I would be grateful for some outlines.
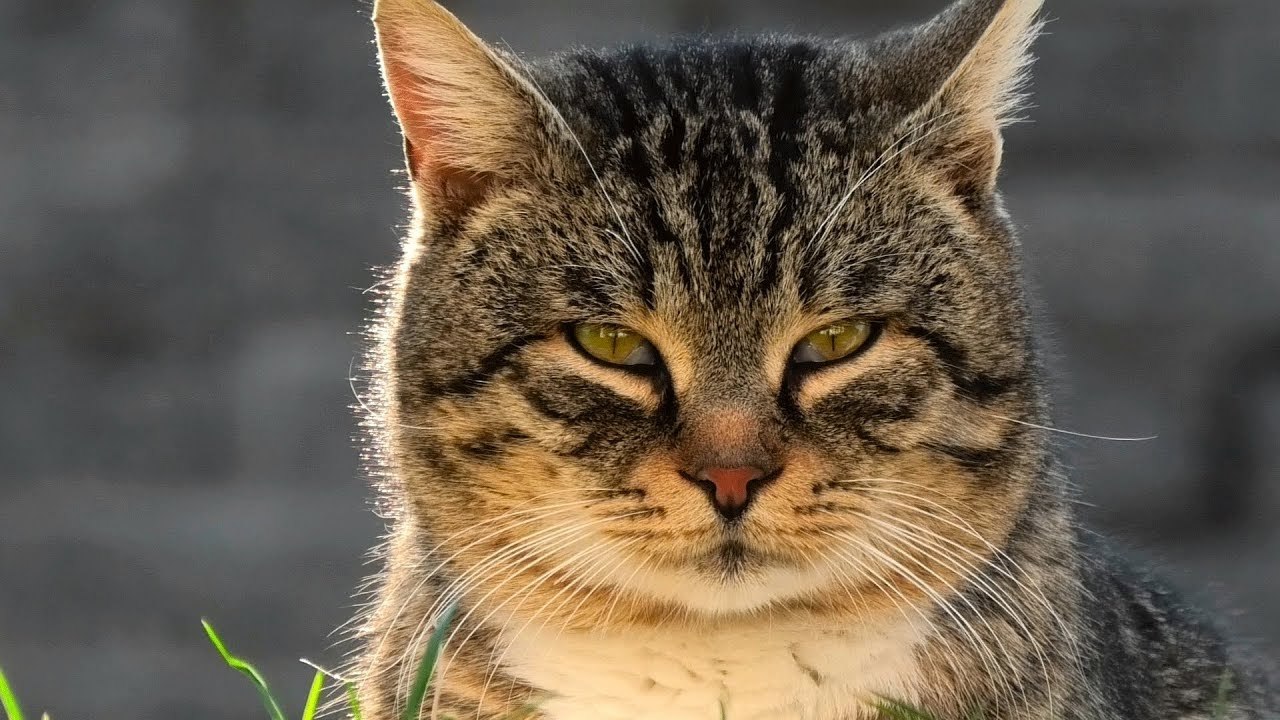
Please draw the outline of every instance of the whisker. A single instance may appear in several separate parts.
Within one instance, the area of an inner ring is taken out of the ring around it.
[[[856,515],[892,533],[902,541],[919,549],[929,550],[942,556],[931,558],[982,589],[987,596],[993,599],[1020,628],[1033,646],[1044,674],[1047,687],[1051,685],[1046,658],[1038,641],[1019,613],[1007,602],[1005,593],[998,592],[987,580],[983,570],[964,560],[940,545],[920,535],[932,536],[955,545],[955,543],[929,529],[898,518],[896,522],[881,520],[870,515],[854,511]],[[948,582],[930,570],[935,577],[947,584],[950,591],[960,597],[987,627],[1002,652],[1007,658],[1010,654],[999,636],[991,627],[985,615],[977,610],[954,583]],[[1029,707],[1025,686],[1019,684],[1024,707]],[[1009,690],[1007,678],[1000,676],[1005,689]]]
[[[549,544],[544,541],[541,546],[533,549],[540,552],[526,562],[519,568],[510,572],[500,583],[472,603],[467,611],[455,624],[454,628],[442,644],[442,658],[444,648],[452,645],[454,640],[477,610],[482,607],[487,600],[504,587],[512,578],[519,577],[539,562],[580,539],[583,533],[577,533]],[[517,596],[513,595],[502,602],[492,610],[464,637],[461,643],[439,670],[438,677],[443,678],[457,654],[483,625]],[[596,550],[600,541],[597,541],[545,572],[534,581],[535,586],[570,566],[582,555]],[[621,517],[643,514],[643,510],[600,519],[582,524],[571,529],[580,531],[599,524],[615,521]],[[439,696],[439,688],[443,683],[437,683],[437,699]],[[458,592],[458,598],[462,598],[462,593]]]
[[[957,623],[960,630],[968,636],[973,648],[978,654],[981,661],[988,671],[988,677],[1002,677],[1002,666],[984,639],[960,612],[945,598],[921,579],[918,575],[887,553],[879,550],[871,542],[863,542],[860,548],[874,555],[897,572],[930,598],[934,605],[939,608]],[[845,535],[853,539],[857,537]]]
[[[531,514],[535,516],[521,521],[507,524],[463,546],[421,576],[415,588],[407,593],[388,628],[379,642],[377,650],[380,651],[389,638],[391,629],[395,627],[399,617],[417,594],[442,568],[476,545],[487,541],[525,525],[543,521],[558,515],[567,515],[577,509],[596,501],[585,500],[517,511],[483,521],[451,535],[439,543],[414,563],[418,568],[440,548],[449,542],[468,532],[476,531],[491,523],[507,520],[514,516]],[[410,573],[403,577],[412,577]]]
[[[376,415],[375,411],[371,408],[357,390],[355,383],[355,376],[354,369],[356,356],[352,356],[349,365],[347,376],[349,387],[354,398],[362,409],[371,416]],[[437,431],[438,428],[412,426],[399,423],[395,423],[395,427],[414,430],[425,431]]]
[[[937,132],[962,119],[954,110],[923,121],[909,128],[883,151],[879,157],[865,170],[825,217],[804,249],[806,253],[810,252],[813,246],[825,239],[836,216],[845,206],[857,190],[876,175],[881,169],[915,145]],[[923,129],[931,124],[936,125],[923,135],[898,148],[898,145],[910,135]]]
[[[575,145],[589,169],[601,194],[607,203],[625,238],[625,246],[635,260],[643,262],[643,258],[635,245],[618,209],[606,188],[590,157],[582,143],[561,112],[550,100],[534,77],[532,72],[526,68],[522,75],[530,84],[536,96],[545,109],[550,112]],[[519,57],[512,51],[512,57]]]
[[[579,525],[574,518],[555,524],[518,539],[510,545],[501,547],[457,577],[444,588],[432,605],[419,621],[406,648],[406,654],[412,654],[421,640],[425,639],[426,630],[448,607],[461,598],[470,587],[497,574],[502,571],[502,563],[511,556],[517,556],[521,559],[526,558],[549,538],[558,538],[564,534],[577,530]],[[397,688],[406,687],[406,680],[412,666],[411,662],[403,662],[400,667],[400,677]],[[425,580],[418,585],[425,585]]]
[[[632,592],[628,589],[633,580],[642,570],[647,568],[652,560],[653,555],[647,555],[639,562],[638,562],[632,572],[625,581],[616,584],[616,590],[613,598],[607,610],[603,620],[600,624],[604,627],[608,627],[618,603],[624,593]],[[557,639],[563,631],[563,625],[561,629],[557,634]],[[577,611],[575,607],[575,616]]]
[[[876,493],[905,497],[931,506],[954,518],[958,523],[910,504],[883,497],[878,500],[915,512],[943,523],[976,539],[994,554],[1012,566],[1017,573],[1030,579],[1030,575],[1018,562],[976,530],[972,525],[952,509],[938,502],[913,494],[874,486]],[[1072,647],[1072,655],[1078,664],[1082,657],[1076,635],[1041,590],[1028,586],[1021,578],[1002,567],[992,564],[991,568],[1008,579],[1033,598],[1048,612]],[[862,478],[864,479],[838,481],[838,484],[850,484],[887,483],[903,485],[927,491],[927,486],[895,478]],[[973,550],[963,549],[973,555]]]
[[[870,580],[894,605],[899,615],[918,636],[945,644],[946,651],[945,658],[956,677],[961,675],[949,640],[939,632],[933,620],[924,614],[916,604],[907,599],[905,595],[874,568],[848,552],[847,544],[858,539],[825,530],[822,534],[842,542],[840,546],[831,546],[830,550],[856,571]],[[904,609],[904,604],[912,610],[924,624],[928,632],[921,632]],[[840,573],[852,583],[851,577],[840,568]],[[858,542],[857,546],[861,549],[864,543]],[[903,698],[908,701],[913,698]]]
[[[492,679],[513,644],[546,609],[550,604],[558,599],[567,591],[573,590],[556,608],[556,613],[588,586],[610,565],[617,565],[621,560],[607,557],[604,553],[598,553],[590,564],[570,583],[561,589],[530,615],[513,637],[504,638],[500,654],[496,645],[490,654],[489,669],[480,697],[481,704]],[[605,547],[614,550],[625,549],[643,540],[637,537],[624,542],[607,539],[588,548],[584,552],[595,552]],[[522,597],[527,597],[552,575],[549,571],[533,582]],[[561,627],[561,631],[572,621],[581,605],[591,595],[587,592],[571,616]],[[543,619],[538,631],[543,631],[550,619],[551,615],[547,615]],[[502,630],[505,633],[510,617]]]
[[[1097,435],[1067,430],[1007,417],[993,413],[987,412],[991,417],[1013,423],[1051,432],[1070,436],[1104,441],[1123,442],[1144,442],[1158,439],[1158,435],[1130,437],[1110,436]]]

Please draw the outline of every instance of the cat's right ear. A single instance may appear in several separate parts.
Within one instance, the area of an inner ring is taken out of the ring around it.
[[[384,83],[403,134],[407,167],[418,199],[433,212],[464,208],[475,203],[496,184],[519,178],[533,159],[539,119],[537,97],[525,78],[434,0],[376,0],[373,16]]]
[[[1031,45],[1041,26],[1037,18],[1043,0],[958,0],[928,23],[913,30],[886,35],[877,49],[899,105],[914,109],[902,120],[915,153],[923,157],[961,197],[978,201],[989,198],[994,191],[1001,158],[1001,128],[1014,120],[1022,105]]]

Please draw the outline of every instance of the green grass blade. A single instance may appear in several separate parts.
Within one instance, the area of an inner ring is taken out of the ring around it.
[[[24,720],[24,716],[17,699],[2,669],[0,669],[0,707],[3,707],[7,720]]]
[[[1217,694],[1214,704],[1213,718],[1218,719],[1223,719],[1227,717],[1228,710],[1229,698],[1234,689],[1232,673],[1228,668],[1223,674],[1220,680]]]
[[[351,712],[352,720],[362,720],[361,708],[357,690],[355,684],[351,682],[346,682],[345,687],[349,708]]]
[[[258,691],[271,720],[285,720],[284,714],[279,704],[271,692],[265,679],[255,667],[241,659],[230,654],[222,640],[208,621],[202,618],[201,622],[210,640],[226,664],[231,668],[240,672],[248,677]]]
[[[434,672],[446,634],[458,609],[458,605],[456,601],[444,611],[430,637],[423,657],[419,665],[417,675],[402,716],[403,720],[418,720],[422,703],[430,680]]]
[[[356,684],[333,671],[305,658],[300,658],[300,662],[308,666],[332,680],[342,684],[348,704],[348,708],[351,714],[350,720],[362,720],[362,714]]]
[[[323,671],[317,670],[315,675],[307,698],[302,717],[302,720],[314,720],[325,681],[326,676]]]

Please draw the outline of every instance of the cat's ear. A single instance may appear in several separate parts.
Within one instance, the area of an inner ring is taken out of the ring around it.
[[[517,179],[536,155],[538,104],[533,87],[497,52],[488,46],[434,0],[376,0],[373,14],[383,78],[403,134],[407,167],[419,198],[436,207],[472,204],[495,184]]]
[[[927,24],[909,33],[905,43],[893,43],[897,61],[912,68],[913,86],[910,93],[919,103],[903,123],[907,142],[919,142],[919,150],[963,198],[987,198],[994,190],[1002,153],[1001,127],[1014,120],[1021,107],[1030,61],[1030,46],[1042,27],[1037,16],[1043,0],[959,0]]]

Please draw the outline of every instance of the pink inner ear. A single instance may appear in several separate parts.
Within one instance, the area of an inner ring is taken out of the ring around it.
[[[392,105],[403,132],[406,163],[410,177],[416,187],[430,197],[432,206],[439,210],[464,208],[477,202],[493,184],[494,176],[490,173],[459,165],[453,160],[475,149],[463,147],[444,147],[445,143],[457,143],[466,133],[452,133],[437,119],[440,115],[439,98],[431,92],[433,80],[415,72],[402,58],[413,49],[405,47],[397,33],[380,31],[379,40],[385,80]]]
[[[386,82],[395,113],[400,123],[405,139],[406,160],[412,180],[431,175],[428,150],[432,147],[437,133],[426,119],[431,111],[425,95],[416,89],[423,81],[412,73],[407,66],[396,58],[397,51],[391,38],[384,37],[383,62]]]
[[[476,202],[491,184],[489,177],[484,174],[453,167],[442,159],[439,144],[445,134],[430,118],[434,109],[427,94],[420,90],[424,80],[395,58],[393,49],[383,55],[384,70],[391,101],[404,135],[404,148],[410,179],[433,197],[440,206],[465,206]]]

